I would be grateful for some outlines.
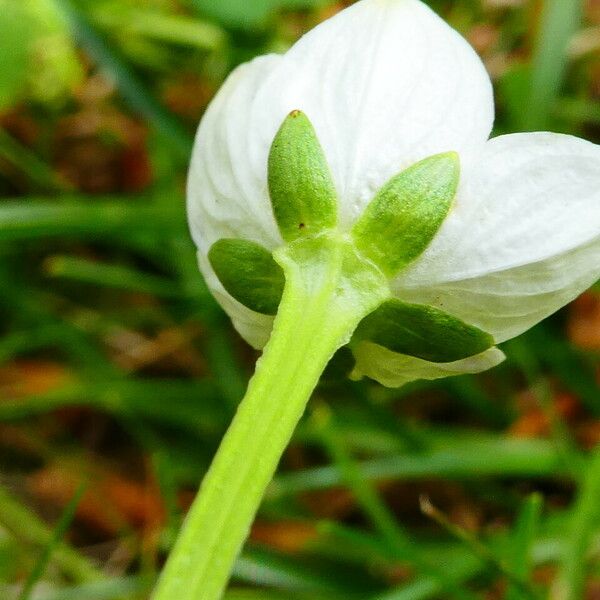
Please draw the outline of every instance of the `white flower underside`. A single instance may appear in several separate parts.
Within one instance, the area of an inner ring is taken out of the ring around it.
[[[311,31],[284,55],[263,56],[234,70],[212,103],[199,128],[188,182],[188,210],[192,234],[199,250],[199,264],[208,284],[242,336],[257,349],[265,345],[273,319],[251,311],[227,295],[205,257],[216,240],[231,237],[253,240],[273,250],[282,243],[272,212],[267,189],[267,159],[272,139],[288,112],[300,108],[312,121],[329,162],[338,193],[341,227],[348,230],[379,188],[400,171],[423,158],[448,150],[460,153],[461,183],[453,208],[428,249],[392,282],[394,293],[403,300],[435,306],[489,332],[499,343],[520,334],[577,296],[600,277],[600,147],[574,137],[547,133],[515,134],[489,140],[494,112],[491,82],[479,58],[465,40],[418,0],[362,0]],[[453,373],[482,371],[499,363],[504,356],[497,348],[453,364],[433,364],[367,344],[356,351],[358,370],[388,386],[400,385],[411,379],[442,377]]]

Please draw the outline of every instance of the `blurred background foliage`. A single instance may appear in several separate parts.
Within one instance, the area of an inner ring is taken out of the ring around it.
[[[263,52],[282,52],[302,34],[346,4],[329,0],[0,0],[0,598],[27,600],[121,600],[146,598],[201,478],[246,386],[256,356],[238,337],[201,282],[184,218],[185,175],[195,127],[212,96],[235,65]],[[433,598],[600,599],[600,290],[595,289],[523,337],[503,345],[509,360],[490,373],[388,390],[367,381],[348,382],[348,359],[342,352],[327,371],[271,486],[240,561],[227,600],[334,599],[404,600]],[[495,133],[539,129],[569,132],[600,142],[600,2],[596,0],[430,0],[430,5],[467,37],[481,55],[495,83],[498,112]]]

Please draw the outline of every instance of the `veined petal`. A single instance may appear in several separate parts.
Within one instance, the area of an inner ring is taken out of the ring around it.
[[[387,387],[399,387],[411,381],[422,379],[432,380],[454,375],[469,374],[481,372],[497,366],[505,359],[505,355],[497,348],[491,348],[484,352],[468,358],[448,363],[435,363],[394,352],[371,342],[361,342],[352,349],[356,362],[354,376],[366,376]]]
[[[211,292],[232,320],[235,328],[246,341],[256,349],[262,348],[268,340],[274,318],[254,312],[237,301],[226,291],[216,275],[208,259],[208,253],[213,244],[222,238],[237,238],[253,241],[271,248],[282,243],[270,206],[265,204],[266,182],[257,184],[253,179],[253,172],[247,167],[249,156],[245,153],[249,132],[245,120],[255,98],[259,84],[280,60],[280,56],[268,55],[238,67],[229,77],[211,104],[200,125],[197,135],[188,178],[187,195],[188,216],[191,234],[198,248],[199,267]]]
[[[448,312],[492,334],[498,343],[520,334],[577,296],[600,277],[600,147],[571,136],[546,133],[504,135],[488,142],[477,166],[465,175],[463,186],[448,217],[427,251],[394,281],[394,288],[398,296],[406,301],[430,304]]]
[[[191,227],[198,245],[206,247],[206,231],[227,230],[230,238],[234,228],[266,246],[275,246],[281,241],[273,221],[267,186],[267,160],[272,141],[287,114],[296,108],[305,112],[313,124],[330,165],[340,200],[340,218],[347,228],[355,220],[379,188],[394,175],[423,158],[446,151],[461,152],[461,162],[477,153],[489,135],[494,117],[491,83],[479,58],[465,40],[419,0],[362,0],[309,32],[282,57],[265,56],[235,70],[211,104],[199,128],[190,174],[189,193]]]
[[[391,177],[422,159],[441,152],[456,151],[461,155],[461,164],[476,155],[489,136],[493,121],[493,99],[491,82],[478,56],[465,40],[420,0],[361,0],[312,30],[287,52],[261,88],[249,126],[257,132],[252,142],[262,136],[262,147],[252,154],[258,159],[253,166],[257,173],[263,171],[269,145],[285,116],[293,109],[300,109],[311,119],[329,162],[340,200],[340,221],[343,227],[349,228],[376,193]]]
[[[188,210],[191,232],[202,256],[222,237],[252,240],[272,250],[282,243],[272,212],[267,185],[267,165],[270,146],[287,113],[298,108],[311,119],[331,169],[340,203],[340,224],[348,230],[379,188],[393,176],[419,160],[440,152],[459,151],[463,165],[479,152],[489,134],[493,119],[492,87],[481,61],[465,40],[418,0],[362,0],[311,31],[283,56],[264,56],[234,70],[207,110],[198,132],[188,180]],[[226,294],[206,260],[201,260],[201,268],[210,286],[250,343],[258,346],[256,332],[245,335],[264,321],[264,316],[254,315]]]
[[[254,133],[248,125],[248,115],[256,101],[259,86],[282,58],[276,55],[266,55],[240,66],[232,72],[211,103],[200,124],[197,134],[188,176],[187,197],[188,216],[191,233],[197,246],[202,254],[207,254],[212,244],[222,238],[242,238],[273,248],[282,242],[267,198],[266,156],[264,166],[265,177],[257,181],[250,165],[249,151],[254,145],[252,138]]]

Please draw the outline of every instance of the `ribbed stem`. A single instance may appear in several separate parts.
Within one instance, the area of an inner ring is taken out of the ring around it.
[[[246,394],[207,474],[155,591],[154,600],[217,600],[223,593],[233,564],[247,535],[266,488],[302,414],[323,370],[336,350],[347,341],[360,320],[380,302],[386,291],[370,265],[361,268],[374,283],[369,290],[360,277],[361,289],[354,290],[347,273],[356,278],[360,265],[342,241],[326,239],[291,246],[280,252],[277,258],[286,272],[286,285],[271,338],[258,362]]]

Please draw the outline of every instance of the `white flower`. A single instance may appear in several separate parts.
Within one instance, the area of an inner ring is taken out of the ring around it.
[[[461,180],[453,208],[427,250],[392,281],[393,292],[404,301],[434,306],[490,333],[498,344],[523,332],[580,294],[600,277],[600,147],[574,137],[548,133],[506,135],[489,140],[494,112],[491,82],[479,58],[465,40],[418,0],[362,0],[308,33],[283,56],[262,56],[234,71],[211,104],[199,128],[189,177],[188,205],[191,230],[198,248],[201,269],[209,286],[244,338],[259,349],[268,339],[273,318],[250,311],[227,294],[208,263],[207,254],[213,243],[222,238],[244,238],[274,249],[283,243],[273,216],[267,186],[267,160],[272,141],[287,113],[298,108],[310,117],[329,163],[338,193],[341,229],[348,230],[380,187],[393,176],[423,158],[452,150],[460,156]],[[481,371],[501,362],[503,354],[494,348],[472,358],[439,365],[399,354],[365,342],[355,350],[359,371],[389,385],[399,385],[411,379],[441,377],[453,373]]]

